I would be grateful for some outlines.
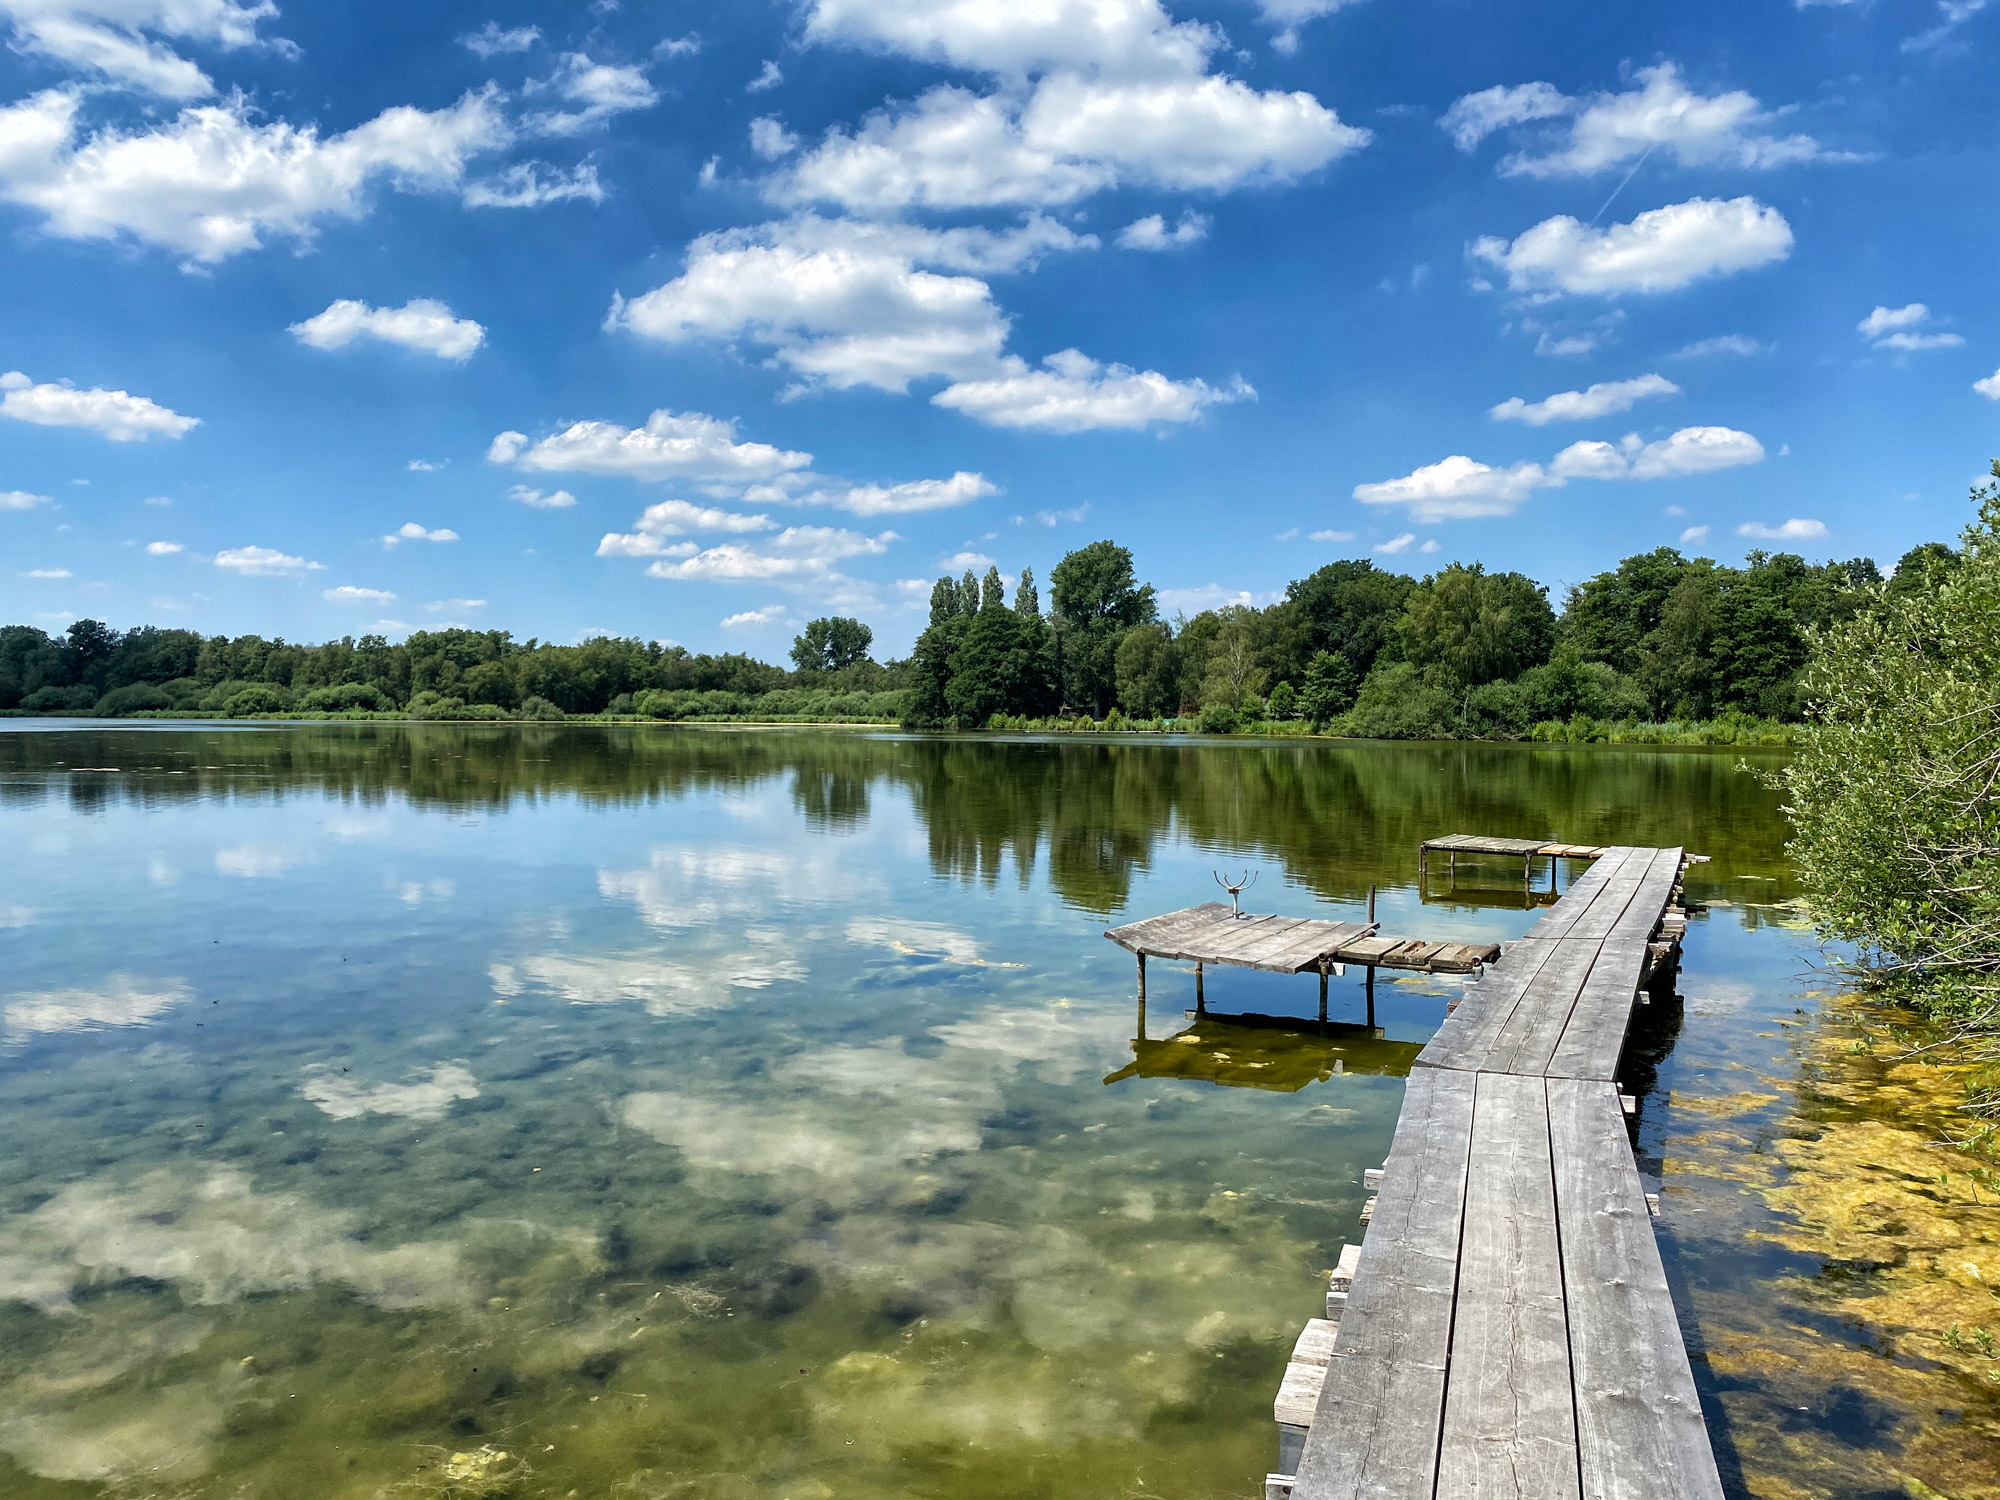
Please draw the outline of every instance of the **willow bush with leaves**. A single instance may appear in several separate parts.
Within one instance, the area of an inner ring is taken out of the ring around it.
[[[1811,708],[1800,738],[1801,752],[1782,776],[1796,833],[1791,847],[1823,935],[1858,947],[1861,969],[1945,1017],[1988,1029],[2000,1023],[2000,709],[2000,461],[1994,461],[1995,483],[1972,492],[1979,516],[1964,534],[1962,553],[1929,569],[1923,587],[1881,589],[1873,606],[1822,633],[1802,682]]]

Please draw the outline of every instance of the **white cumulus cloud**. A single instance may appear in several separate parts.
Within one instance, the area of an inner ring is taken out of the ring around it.
[[[284,576],[322,569],[324,565],[274,549],[253,545],[222,550],[214,558],[214,566],[248,576]]]
[[[1689,527],[1683,530],[1679,538],[1679,545],[1691,545],[1698,544],[1706,540],[1711,530],[1710,526],[1704,524]]]
[[[661,481],[674,480],[744,486],[806,468],[811,462],[811,453],[784,450],[765,443],[736,441],[735,423],[697,412],[677,413],[665,408],[654,410],[643,427],[629,428],[605,421],[580,421],[535,443],[517,432],[500,433],[489,447],[488,460],[531,472],[573,472]]]
[[[315,126],[257,119],[246,97],[185,109],[167,123],[130,132],[111,126],[83,135],[80,117],[83,96],[76,91],[48,90],[0,109],[0,197],[41,212],[48,232],[71,239],[109,239],[124,235],[181,253],[191,262],[210,264],[262,245],[268,235],[308,242],[320,219],[361,217],[370,185],[383,181],[408,192],[459,188],[471,159],[507,144],[513,136],[489,87],[435,112],[397,105],[342,134],[322,137]]]
[[[538,27],[532,25],[503,29],[494,20],[488,20],[474,32],[459,38],[460,44],[484,60],[499,55],[529,52],[540,39],[541,35]]]
[[[1534,490],[1559,483],[1538,464],[1522,462],[1501,469],[1461,455],[1453,455],[1398,479],[1356,485],[1352,497],[1363,504],[1408,504],[1411,518],[1421,524],[1445,520],[1511,515]]]
[[[793,503],[803,505],[825,505],[863,516],[905,514],[957,507],[1000,493],[999,488],[979,473],[960,470],[948,478],[909,481],[887,485],[873,484],[807,491],[796,496]]]
[[[722,628],[729,629],[755,628],[772,624],[782,620],[787,613],[787,607],[781,604],[774,604],[759,609],[744,611],[724,617],[720,622]]]
[[[1932,321],[1931,311],[1925,303],[1912,303],[1896,310],[1879,304],[1857,326],[1857,330],[1874,348],[1905,352],[1964,346],[1963,336],[1951,332],[1923,331]]]
[[[606,196],[594,165],[586,162],[564,172],[541,162],[516,163],[491,177],[467,183],[461,198],[468,207],[528,208],[575,199],[598,203]]]
[[[1581,441],[1561,451],[1550,465],[1550,473],[1561,478],[1620,479],[1646,480],[1712,472],[1761,462],[1767,454],[1756,438],[1748,433],[1720,426],[1683,427],[1666,438],[1647,443],[1630,434],[1617,445],[1599,441]]]
[[[322,312],[287,329],[303,343],[321,350],[340,350],[358,339],[371,338],[461,363],[484,343],[486,329],[476,321],[456,318],[446,304],[431,298],[413,299],[400,308],[374,307],[354,299],[337,299]]]
[[[522,129],[536,135],[573,136],[599,126],[618,114],[652,107],[659,97],[640,67],[599,63],[583,53],[562,54],[553,73],[548,78],[528,82],[523,92],[530,97],[552,95],[571,107],[531,113],[522,119]]]
[[[448,528],[428,529],[416,522],[406,522],[397,531],[382,536],[382,543],[387,548],[393,548],[404,541],[454,542],[460,540],[459,534]]]
[[[1974,382],[1973,387],[1975,391],[1991,400],[2000,401],[2000,370],[1996,370],[1993,375]]]
[[[178,54],[160,38],[199,43],[232,51],[259,43],[258,24],[279,14],[272,0],[45,0],[0,0],[0,15],[11,24],[14,50],[48,57],[137,91],[177,100],[199,99],[215,93],[214,84],[196,64]],[[288,42],[270,43],[283,51],[295,51]]]
[[[1820,539],[1828,535],[1828,529],[1822,521],[1809,518],[1791,518],[1774,527],[1764,523],[1754,522],[1744,523],[1737,528],[1737,536],[1751,539],[1792,541]]]
[[[1659,375],[1650,373],[1621,381],[1595,383],[1586,390],[1559,392],[1532,404],[1516,396],[1491,408],[1490,415],[1497,420],[1515,420],[1538,426],[1557,421],[1585,420],[1628,411],[1642,399],[1679,394],[1680,387]]]
[[[150,555],[157,556],[166,556],[178,554],[184,550],[184,545],[177,542],[163,540],[146,543],[145,551]]]
[[[52,497],[21,490],[0,491],[0,510],[25,511],[51,502]]]
[[[771,116],[753,118],[749,128],[749,137],[752,149],[757,155],[767,160],[776,160],[792,153],[800,145],[800,137],[785,129],[781,122]]]
[[[1488,236],[1474,243],[1471,254],[1505,273],[1511,290],[1609,296],[1673,291],[1705,278],[1757,268],[1788,257],[1793,241],[1791,228],[1780,212],[1747,196],[1725,201],[1699,198],[1641,213],[1630,222],[1597,229],[1565,214],[1545,220],[1511,242]]]
[[[532,508],[557,509],[574,507],[577,503],[576,496],[561,488],[548,493],[525,485],[516,484],[508,490],[508,498]]]
[[[768,516],[733,512],[676,499],[660,502],[645,508],[632,533],[606,533],[597,549],[597,556],[655,557],[692,555],[699,548],[667,540],[702,533],[751,533],[777,529]]]
[[[1781,113],[1764,110],[1757,99],[1743,90],[1703,96],[1688,88],[1676,64],[1664,63],[1637,71],[1635,88],[1572,99],[1545,82],[1491,89],[1459,99],[1441,122],[1463,150],[1473,149],[1490,132],[1542,119],[1569,117],[1568,129],[1545,152],[1520,152],[1502,161],[1503,174],[1539,177],[1582,176],[1624,167],[1651,153],[1664,152],[1682,166],[1724,166],[1739,169],[1767,169],[1817,159],[1853,160],[1849,155],[1828,152],[1809,135],[1772,133]]]
[[[1746,357],[1765,352],[1766,347],[1757,340],[1743,335],[1721,335],[1693,342],[1676,351],[1668,357],[1681,360],[1702,358],[1718,355],[1728,355]]]
[[[992,377],[956,382],[933,396],[933,403],[959,411],[989,425],[1061,433],[1108,429],[1141,430],[1155,423],[1193,422],[1210,406],[1255,398],[1255,390],[1240,378],[1218,388],[1200,379],[1173,380],[1156,371],[1140,371],[1120,364],[1103,365],[1072,348],[1047,357],[1041,369],[1033,369],[1017,357],[1009,356]]]
[[[1160,214],[1146,216],[1126,226],[1117,236],[1116,243],[1121,248],[1148,251],[1161,251],[1182,248],[1205,239],[1211,224],[1209,216],[1190,211],[1184,211],[1176,226],[1169,230]]]
[[[646,569],[649,576],[666,579],[726,581],[757,581],[830,575],[837,563],[857,556],[880,555],[898,537],[888,530],[874,537],[837,528],[817,527],[789,527],[761,544],[724,543],[696,552],[678,561],[656,561]]]
[[[322,591],[322,597],[329,603],[344,605],[386,606],[398,597],[392,592],[351,585],[344,585]]]
[[[0,375],[0,415],[39,426],[86,427],[115,442],[144,441],[156,436],[179,438],[198,424],[200,419],[181,415],[150,400],[121,390],[98,388],[79,390],[67,383],[36,383],[20,371],[10,371]]]

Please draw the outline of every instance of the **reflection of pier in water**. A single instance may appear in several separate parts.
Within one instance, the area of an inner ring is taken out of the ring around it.
[[[1216,1015],[1203,1010],[1192,1011],[1193,1023],[1169,1038],[1148,1039],[1144,999],[1138,1007],[1133,1061],[1104,1079],[1107,1085],[1133,1078],[1203,1081],[1224,1087],[1245,1087],[1277,1092],[1293,1092],[1344,1073],[1407,1076],[1423,1044],[1386,1040],[1380,1027],[1256,1014]]]

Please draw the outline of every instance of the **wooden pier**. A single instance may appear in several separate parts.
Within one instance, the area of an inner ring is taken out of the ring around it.
[[[1536,854],[1595,858],[1591,869],[1472,985],[1415,1062],[1391,1152],[1374,1181],[1363,1244],[1345,1249],[1325,1309],[1304,1331],[1275,1408],[1283,1436],[1279,1473],[1266,1480],[1270,1500],[1491,1500],[1721,1500],[1721,1485],[1654,1235],[1615,1074],[1642,983],[1679,942],[1681,849],[1536,845]],[[1432,840],[1425,848],[1460,850],[1518,840]]]

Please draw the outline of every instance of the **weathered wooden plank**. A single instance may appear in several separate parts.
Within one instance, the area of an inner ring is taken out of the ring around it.
[[[1576,1002],[1588,978],[1600,947],[1599,943],[1566,938],[1552,945],[1555,950],[1537,975],[1532,990],[1515,1009],[1479,1066],[1487,1071],[1534,1075],[1543,1073],[1563,1035]]]
[[[1430,1500],[1435,1478],[1474,1103],[1473,1075],[1426,1069],[1411,1075],[1368,1239],[1342,1316],[1321,1399],[1299,1468],[1293,1500],[1347,1500],[1363,1496]]]
[[[1520,856],[1540,853],[1548,841],[1544,839],[1526,839],[1491,836],[1455,834],[1424,841],[1423,848],[1463,854],[1484,854]]]
[[[1323,925],[1323,919],[1280,918],[1263,927],[1255,940],[1237,947],[1230,961],[1249,967],[1264,967],[1274,958],[1303,937],[1309,939],[1314,936],[1314,930]]]
[[[1211,902],[1145,919],[1106,930],[1104,937],[1135,951],[1146,947],[1152,942],[1184,929],[1190,930],[1221,917],[1227,917],[1231,909],[1226,903]]]
[[[1321,960],[1336,961],[1333,957],[1345,944],[1370,932],[1366,923],[1316,923],[1310,928],[1297,931],[1285,946],[1262,957],[1262,966],[1289,972],[1302,972],[1316,967]]]
[[[1549,1079],[1546,1085],[1584,1500],[1720,1500],[1723,1493],[1614,1086],[1604,1081]]]
[[[1457,1009],[1447,1018],[1418,1057],[1417,1066],[1448,1068],[1478,1068],[1542,967],[1557,947],[1554,943],[1531,939],[1513,944],[1486,975],[1467,988]]]
[[[1542,1079],[1486,1074],[1478,1076],[1450,1366],[1436,1489],[1436,1500],[1573,1500],[1580,1495],[1576,1437],[1545,1087]]]
[[[1658,851],[1632,900],[1600,949],[1599,957],[1577,999],[1562,1036],[1544,1071],[1550,1076],[1609,1079],[1615,1075],[1633,1013],[1637,988],[1642,983],[1647,961],[1646,945],[1670,898],[1680,868],[1680,849]]]
[[[1618,846],[1612,848],[1572,885],[1569,891],[1530,928],[1526,936],[1530,938],[1556,940],[1568,936],[1576,920],[1594,904],[1609,886],[1613,878],[1636,852],[1629,847]]]

